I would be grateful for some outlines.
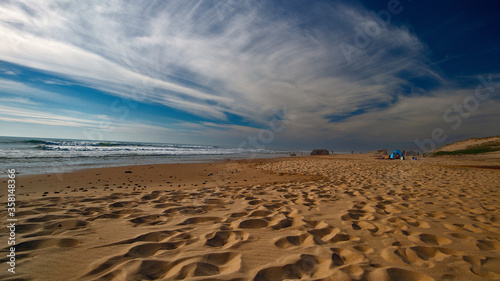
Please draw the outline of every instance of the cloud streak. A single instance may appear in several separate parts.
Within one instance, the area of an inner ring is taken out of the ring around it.
[[[358,32],[375,19],[370,12],[361,6],[336,3],[311,2],[306,9],[291,13],[284,6],[263,1],[214,2],[208,1],[149,1],[145,3],[130,1],[105,2],[93,1],[29,1],[4,2],[0,7],[0,31],[5,39],[0,42],[0,60],[48,72],[79,82],[110,95],[118,97],[177,109],[202,118],[196,126],[200,131],[215,132],[223,128],[247,134],[249,130],[264,128],[274,109],[286,106],[290,123],[284,137],[301,140],[303,135],[330,140],[359,136],[369,128],[362,120],[377,120],[376,130],[380,130],[392,120],[382,117],[397,114],[409,124],[419,125],[426,118],[403,109],[410,100],[434,104],[443,102],[454,90],[442,91],[450,84],[427,58],[428,49],[424,43],[404,26],[379,25],[377,34],[351,58],[347,59],[341,48],[342,44],[354,44]],[[234,122],[234,116],[244,121]]]

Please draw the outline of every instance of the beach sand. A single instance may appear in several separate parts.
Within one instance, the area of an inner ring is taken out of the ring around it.
[[[421,160],[376,160],[372,155],[334,155],[325,156],[246,161],[228,161],[223,163],[151,165],[94,169],[63,174],[17,175],[16,274],[7,271],[8,231],[4,226],[0,232],[2,244],[0,280],[294,280],[465,280],[500,280],[500,160],[477,157],[428,158]],[[0,201],[7,202],[7,183],[2,179],[3,189]],[[6,202],[0,212],[1,221],[7,221]]]

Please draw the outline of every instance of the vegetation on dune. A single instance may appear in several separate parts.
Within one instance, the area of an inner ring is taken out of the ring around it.
[[[500,151],[500,142],[496,141],[490,141],[492,142],[487,142],[482,144],[471,146],[464,149],[451,151],[439,151],[434,153],[435,156],[452,155],[476,154],[479,154],[491,152]]]

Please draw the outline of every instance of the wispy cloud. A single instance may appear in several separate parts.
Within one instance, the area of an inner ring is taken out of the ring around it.
[[[78,104],[83,102],[83,100],[76,97],[74,97],[55,92],[43,90],[33,86],[27,85],[29,84],[3,79],[0,78],[0,94],[2,94],[4,99],[26,100],[30,100],[33,102],[39,101],[52,102],[57,102],[69,104]]]
[[[207,1],[149,1],[145,3],[130,1],[116,3],[92,1],[39,1],[25,0],[0,4],[0,33],[4,34],[0,46],[0,60],[54,73],[116,96],[175,108],[204,118],[208,122],[196,124],[211,133],[215,128],[248,133],[247,126],[242,124],[232,124],[231,115],[264,129],[274,109],[286,105],[289,124],[286,135],[299,138],[306,132],[318,137],[332,139],[359,133],[367,128],[360,123],[376,118],[383,121],[383,114],[392,114],[410,100],[434,104],[442,102],[452,91],[435,95],[430,93],[449,84],[427,59],[427,46],[404,26],[388,25],[379,27],[377,35],[370,38],[370,42],[347,60],[340,46],[345,43],[353,45],[357,31],[375,18],[363,6],[338,3],[313,2],[302,13],[286,13],[276,4],[260,1],[217,2]],[[422,119],[403,110],[397,114],[416,124]]]
[[[65,127],[69,127],[80,130],[80,137],[83,136],[85,131],[92,132],[106,131],[111,132],[116,136],[124,137],[134,135],[142,135],[146,134],[151,136],[158,135],[164,136],[175,131],[166,127],[158,126],[149,124],[122,120],[105,115],[95,115],[86,114],[76,111],[64,109],[59,110],[55,113],[49,112],[43,109],[28,109],[21,107],[14,106],[0,105],[0,120],[5,122],[14,123],[22,123],[53,126],[61,130]]]
[[[0,103],[14,103],[32,105],[36,105],[39,103],[34,102],[27,98],[15,97],[8,98],[4,98],[0,97]]]
[[[38,110],[31,110],[24,108],[19,108],[17,107],[0,105],[0,117],[4,119],[1,120],[6,120],[15,122],[19,122],[41,124],[61,126],[74,126],[81,127],[96,126],[99,124],[99,120],[92,120],[86,119],[76,118],[66,115],[60,115]]]

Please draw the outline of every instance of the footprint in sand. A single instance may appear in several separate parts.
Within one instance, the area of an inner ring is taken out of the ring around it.
[[[421,241],[427,244],[436,245],[440,246],[443,245],[450,244],[452,241],[449,239],[445,237],[431,234],[427,234],[423,233],[425,234],[421,234],[418,236],[420,240]]]
[[[279,248],[286,249],[299,246],[304,246],[321,245],[325,243],[320,240],[318,240],[314,238],[314,236],[304,233],[305,234],[297,235],[292,235],[280,238],[279,239],[275,241],[274,245]]]
[[[359,237],[353,236],[343,233],[339,233],[335,235],[330,239],[324,242],[331,243],[338,243],[350,241],[359,241],[360,239]]]
[[[353,248],[356,250],[365,254],[370,254],[374,252],[374,249],[369,247],[363,246],[354,246]]]
[[[275,230],[279,230],[288,228],[294,226],[296,226],[301,223],[291,218],[286,217],[286,218],[279,220],[272,225],[271,228]]]
[[[268,267],[260,270],[256,275],[253,280],[256,281],[277,281],[289,279],[295,279],[310,280],[313,278],[318,278],[317,274],[328,270],[330,263],[327,259],[322,258],[314,256],[315,255],[302,254],[299,259],[294,263],[290,263],[285,265]]]
[[[41,239],[26,241],[20,243],[16,245],[16,251],[20,252],[27,251],[36,250],[51,247],[55,247],[68,248],[75,247],[80,245],[80,241],[75,239],[69,238],[60,238],[62,239],[54,238],[49,238],[45,239]]]
[[[317,229],[321,228],[332,227],[329,224],[323,221],[305,220],[303,220],[309,228],[310,227]]]
[[[169,202],[168,201],[166,198],[162,198],[153,202],[157,204],[152,207],[162,209],[167,209],[171,207],[179,207],[179,205],[178,204]],[[168,202],[168,203],[164,203],[167,202]]]
[[[131,274],[135,280],[154,280],[161,279],[168,271],[171,267],[171,264],[167,261],[152,259],[145,260],[141,260],[137,270]],[[119,278],[121,271],[116,270],[106,275],[99,279],[109,280],[116,279],[114,277]],[[133,265],[130,262],[129,266]]]
[[[37,212],[36,212],[32,210],[28,210],[24,211],[20,211],[16,213],[17,216],[22,217],[26,217],[35,215],[39,215],[41,213]]]
[[[396,227],[402,230],[406,230],[410,228],[411,227],[425,228],[426,229],[431,227],[430,224],[424,221],[408,217],[396,217],[398,216],[394,217],[387,218],[387,222]]]
[[[54,212],[65,211],[65,209],[53,207],[39,207],[37,208],[32,209],[40,213],[49,213]]]
[[[186,219],[185,221],[179,224],[180,225],[184,225],[197,224],[210,222],[212,223],[216,223],[223,222],[224,220],[224,219],[220,217],[216,217],[209,216],[205,217],[194,217]]]
[[[131,280],[155,280],[159,279],[176,280],[218,276],[233,273],[237,271],[241,268],[241,254],[233,252],[222,252],[196,256],[186,257],[171,261],[155,259],[135,259],[131,260],[120,256],[112,258],[99,265],[88,273],[85,277],[94,277],[98,279],[109,280],[115,278]]]
[[[351,265],[360,263],[364,261],[365,261],[365,259],[364,255],[348,249],[336,248],[331,248],[332,254],[332,261],[333,265],[338,266]]]
[[[76,213],[86,217],[101,214],[106,212],[106,209],[102,207],[86,207],[88,208],[78,209],[71,209],[65,212],[68,213]]]
[[[208,234],[204,237],[206,238],[205,246],[213,247],[232,248],[239,246],[243,242],[249,240],[250,236],[247,232],[241,231],[224,230],[221,230]]]
[[[347,214],[341,216],[341,219],[344,221],[349,221],[368,220],[373,220],[374,218],[373,214],[365,210],[357,209],[349,209],[348,211],[347,209]]]
[[[133,201],[119,201],[121,202],[116,202],[109,205],[107,206],[112,209],[115,208],[131,208],[139,206],[139,204],[137,202]]]
[[[399,281],[403,280],[408,281],[433,281],[436,280],[427,275],[403,269],[397,268],[379,268],[370,272],[366,277],[366,281]]]
[[[487,257],[481,260],[481,264],[484,269],[488,271],[493,272],[499,275],[500,275],[500,258],[498,257]]]
[[[150,215],[142,216],[128,220],[136,226],[141,225],[156,225],[165,224],[167,220],[161,219],[165,217],[166,216],[159,214],[155,215]]]
[[[395,246],[384,249],[381,253],[381,257],[387,261],[395,265],[405,266],[410,265],[415,265],[425,267],[434,267],[435,262],[440,262],[448,258],[453,257],[460,257],[463,253],[457,250],[439,247],[416,246],[408,247],[393,247]]]
[[[170,208],[167,209],[163,211],[164,214],[168,216],[173,216],[177,214],[194,215],[207,213],[210,209],[214,208],[207,205],[199,205],[195,206],[178,206]]]
[[[328,225],[328,226],[320,228],[316,228],[311,230],[306,231],[317,239],[323,241],[328,241],[335,237],[335,236],[341,232],[341,230]]]
[[[246,212],[235,212],[237,213],[232,213],[228,216],[232,218],[237,218],[246,216],[249,214]]]
[[[135,246],[130,249],[125,255],[125,257],[134,258],[144,258],[151,257],[155,255],[160,252],[174,250],[182,246],[186,245],[186,242],[180,241],[175,242],[171,242],[151,243],[147,243]]]
[[[44,215],[42,216],[36,217],[27,219],[26,222],[30,223],[47,222],[57,221],[57,220],[74,218],[76,216],[68,215]]]
[[[363,221],[353,221],[351,227],[355,230],[368,230],[372,235],[379,231],[379,228],[375,225],[371,223]]]
[[[89,223],[82,220],[73,219],[69,220],[66,220],[56,221],[50,224],[45,226],[41,231],[28,235],[24,236],[27,237],[33,237],[49,235],[53,235],[67,233],[65,232],[76,230],[80,230],[84,229],[88,227]]]
[[[138,242],[160,242],[165,240],[170,241],[175,241],[191,239],[193,237],[187,232],[191,228],[183,228],[181,229],[151,232],[144,234],[140,235],[134,238],[102,246],[100,247],[116,246],[114,245],[132,244]]]
[[[444,224],[443,226],[447,229],[453,231],[463,231],[477,233],[482,233],[483,231],[483,230],[471,224],[461,224],[455,223],[457,224]]]
[[[409,225],[414,227],[425,228],[429,228],[431,227],[428,222],[423,221],[408,217],[402,217],[403,220]]]
[[[16,233],[23,234],[27,234],[22,236],[25,237],[31,237],[40,236],[35,234],[37,233],[32,234],[28,234],[31,233],[42,228],[42,224],[36,223],[27,223],[16,226]]]
[[[453,237],[460,239],[470,240],[474,238],[472,236],[460,233],[449,233],[449,235],[451,235]]]
[[[267,227],[269,223],[266,220],[262,219],[250,219],[246,220],[241,221],[238,226],[239,228],[250,229],[257,229]]]
[[[472,274],[477,277],[478,276],[485,280],[496,280],[500,279],[500,258],[496,257],[490,257],[492,256],[487,257],[469,256],[463,256],[463,260],[466,264],[461,269],[463,275],[467,275]]]
[[[247,216],[254,217],[265,217],[271,214],[272,213],[266,210],[256,210],[254,211]]]
[[[132,208],[130,209],[121,209],[113,211],[109,213],[105,213],[92,218],[89,218],[90,221],[101,219],[106,219],[123,218],[127,218],[133,216],[138,216],[142,213],[144,213],[142,211],[137,209]]]
[[[181,279],[201,277],[204,276],[223,275],[232,273],[239,270],[241,267],[241,256],[243,255],[233,252],[224,252],[220,253],[215,253],[198,256],[173,262],[174,264],[178,263],[178,266],[174,267],[171,271],[173,275],[168,274],[164,277],[171,276],[177,280]],[[180,266],[182,266],[179,271],[175,270]]]
[[[277,210],[281,208],[286,205],[283,201],[279,200],[272,200],[273,203],[269,203],[263,204],[263,208],[264,207],[270,211],[272,212]]]
[[[482,250],[487,251],[492,251],[500,249],[500,242],[498,241],[486,240],[482,239],[477,241],[476,246]]]

